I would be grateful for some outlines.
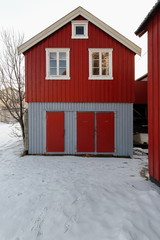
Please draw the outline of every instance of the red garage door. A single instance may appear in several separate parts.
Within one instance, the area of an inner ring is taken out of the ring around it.
[[[101,113],[96,113],[96,125],[97,139],[96,144],[97,142],[97,152],[114,152],[114,113],[112,112],[105,112]]]
[[[94,152],[94,112],[78,112],[77,115],[77,152]]]
[[[78,112],[77,115],[77,152],[100,152],[105,153],[110,152],[114,152],[114,113],[112,112],[102,112],[98,113],[90,112]]]
[[[47,112],[46,115],[46,152],[64,152],[64,112]]]

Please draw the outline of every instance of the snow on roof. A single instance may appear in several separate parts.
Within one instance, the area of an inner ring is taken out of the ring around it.
[[[118,32],[102,21],[83,8],[81,7],[79,7],[77,8],[56,22],[45,29],[41,32],[34,36],[34,37],[27,41],[18,48],[19,55],[21,53],[23,53],[32,47],[36,44],[44,39],[56,31],[69,22],[75,18],[80,15],[82,16],[91,22],[105,32],[128,48],[135,53],[139,55],[141,55],[141,48],[139,47],[131,41]]]

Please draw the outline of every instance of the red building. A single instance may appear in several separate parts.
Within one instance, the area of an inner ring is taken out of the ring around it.
[[[134,103],[137,104],[147,104],[147,94],[148,78],[148,74],[146,74],[140,77],[141,78],[136,79],[135,84],[135,99]]]
[[[136,31],[135,34],[140,37],[148,31],[148,105],[149,119],[148,117],[149,123],[149,171],[151,180],[155,182],[160,185],[160,0],[155,5],[144,20]]]
[[[134,58],[135,54],[140,54],[141,49],[129,40],[84,9],[79,7],[19,47],[19,53],[24,53],[25,57],[26,101],[29,103],[29,153],[34,154],[51,154],[55,153],[62,154],[110,154],[116,156],[132,156],[133,136],[133,116],[134,88]]]

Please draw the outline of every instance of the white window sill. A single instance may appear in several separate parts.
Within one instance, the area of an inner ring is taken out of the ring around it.
[[[90,77],[87,79],[92,80],[113,80],[113,77],[105,77],[93,76],[95,77]]]
[[[71,37],[73,38],[71,39],[88,39],[88,36],[76,35]]]
[[[47,77],[44,79],[49,80],[70,80],[70,77],[66,77],[58,76],[59,77],[55,76],[50,76],[52,77]]]

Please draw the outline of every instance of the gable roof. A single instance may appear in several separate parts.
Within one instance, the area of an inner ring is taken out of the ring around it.
[[[69,22],[75,18],[80,15],[87,19],[87,20],[91,22],[102,30],[121,43],[135,53],[139,55],[141,55],[141,48],[140,48],[135,44],[122,35],[118,32],[90,13],[83,8],[81,7],[79,7],[77,8],[53,24],[48,27],[38,34],[34,36],[34,37],[27,41],[25,43],[18,47],[18,52],[20,53],[18,54],[23,53],[33,46],[47,37],[56,31]]]
[[[146,17],[135,32],[135,34],[139,36],[140,38],[147,30],[147,26],[150,21],[157,12],[160,11],[160,0],[157,1],[157,2],[153,7]]]

